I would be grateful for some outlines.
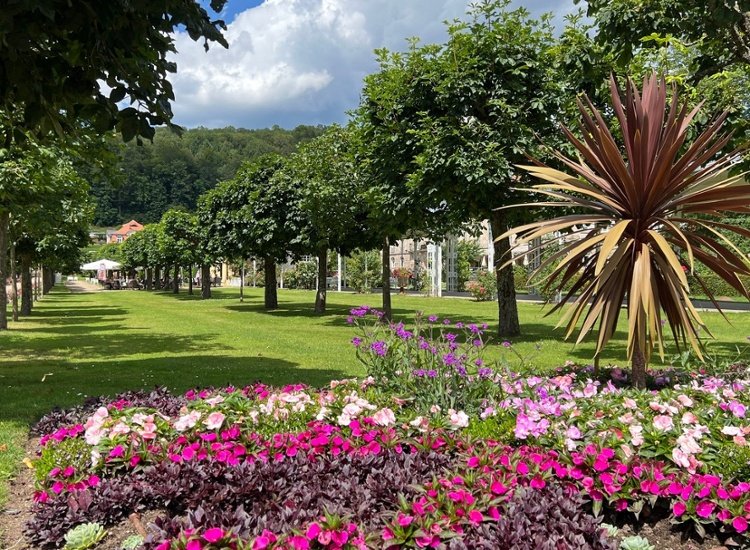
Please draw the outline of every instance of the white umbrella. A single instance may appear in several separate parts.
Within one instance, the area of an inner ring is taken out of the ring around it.
[[[94,270],[98,271],[105,270],[103,271],[119,269],[122,265],[118,262],[106,259],[102,259],[96,261],[85,264],[80,267],[82,271]]]

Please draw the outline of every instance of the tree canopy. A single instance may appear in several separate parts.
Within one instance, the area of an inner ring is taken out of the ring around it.
[[[173,92],[168,76],[176,71],[176,64],[168,58],[175,50],[174,30],[183,29],[194,40],[202,39],[207,50],[211,41],[228,47],[221,31],[226,27],[222,21],[212,19],[200,3],[194,0],[113,0],[104,2],[87,0],[21,0],[4,4],[0,14],[0,111],[11,112],[20,109],[23,113],[23,127],[47,133],[52,132],[62,135],[75,121],[86,120],[100,133],[116,127],[126,141],[138,136],[152,138],[155,125],[171,125]],[[225,6],[226,0],[210,0],[211,9],[218,13]],[[18,134],[6,132],[6,145]]]

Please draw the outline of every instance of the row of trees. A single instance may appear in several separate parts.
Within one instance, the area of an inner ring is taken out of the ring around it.
[[[312,254],[320,258],[316,311],[325,311],[326,256],[331,249],[345,254],[356,248],[382,249],[383,309],[390,316],[389,243],[410,234],[431,238],[473,227],[480,219],[490,219],[493,235],[503,235],[513,225],[544,215],[542,208],[512,212],[499,208],[519,201],[515,188],[527,186],[528,175],[516,168],[530,155],[553,164],[547,145],[568,149],[557,127],[575,112],[577,93],[584,89],[595,104],[603,102],[606,78],[610,72],[642,73],[656,68],[670,75],[696,97],[707,97],[709,106],[735,106],[730,120],[740,136],[745,130],[745,120],[737,114],[747,106],[747,90],[739,94],[728,74],[714,72],[710,83],[684,77],[706,52],[700,43],[683,44],[679,37],[655,38],[621,56],[609,46],[608,30],[600,27],[598,37],[575,16],[557,38],[547,18],[532,19],[524,9],[510,10],[507,0],[487,0],[472,7],[469,21],[450,24],[445,45],[412,45],[404,54],[379,50],[380,71],[365,79],[361,103],[345,127],[334,127],[287,158],[265,157],[242,167],[235,176],[198,200],[197,223],[206,236],[205,250],[215,258],[262,258],[266,267],[266,307],[276,307],[275,263],[290,257]],[[497,270],[499,334],[505,336],[519,334],[512,264]],[[507,258],[511,241],[506,237],[495,241],[495,259]],[[723,68],[734,75],[747,69],[738,61]],[[601,11],[593,2],[590,14],[597,18]]]

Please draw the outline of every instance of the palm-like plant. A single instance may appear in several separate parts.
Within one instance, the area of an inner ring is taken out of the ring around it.
[[[555,152],[555,157],[571,171],[573,176],[539,163],[520,167],[547,183],[533,186],[529,191],[552,197],[553,201],[520,205],[574,208],[570,214],[517,227],[505,234],[518,234],[517,244],[529,243],[557,231],[569,231],[580,236],[543,261],[538,271],[555,266],[544,283],[546,290],[561,290],[570,285],[551,313],[570,303],[558,326],[566,325],[566,339],[580,326],[578,343],[598,324],[597,357],[616,330],[622,304],[627,300],[628,328],[628,356],[632,364],[633,384],[644,387],[646,365],[656,345],[663,357],[663,324],[669,324],[677,347],[688,342],[701,358],[699,330],[708,331],[689,299],[687,271],[691,271],[698,284],[718,309],[711,291],[692,268],[699,261],[747,298],[749,294],[738,275],[749,275],[748,260],[726,235],[733,232],[750,238],[750,232],[717,219],[720,212],[750,212],[750,187],[742,175],[731,177],[727,174],[738,154],[719,155],[731,136],[720,131],[727,113],[718,116],[690,145],[686,144],[689,128],[700,106],[689,112],[686,103],[680,104],[674,89],[669,100],[667,83],[653,75],[644,80],[642,94],[629,79],[623,98],[613,77],[610,84],[613,110],[619,124],[623,143],[621,147],[606,122],[587,97],[579,101],[582,141],[564,126],[563,131],[580,156],[577,161]],[[525,253],[535,253],[544,242]]]

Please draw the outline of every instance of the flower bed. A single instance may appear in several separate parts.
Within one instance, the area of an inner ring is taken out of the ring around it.
[[[351,319],[362,333],[352,341],[371,376],[364,380],[333,381],[327,389],[313,389],[302,385],[194,390],[180,397],[163,392],[132,394],[49,415],[39,423],[40,451],[34,465],[37,485],[34,514],[26,535],[38,547],[58,547],[70,529],[87,521],[110,525],[139,510],[161,511],[143,549],[258,548],[334,548],[405,547],[538,548],[543,540],[559,547],[615,548],[596,517],[602,513],[638,515],[645,509],[660,510],[677,523],[686,522],[702,531],[708,526],[743,539],[750,513],[746,410],[750,404],[743,379],[729,381],[706,377],[683,377],[657,391],[639,391],[618,387],[625,373],[609,370],[607,381],[594,381],[587,370],[569,366],[546,378],[514,374],[485,361],[484,327],[421,316],[412,327],[369,323],[380,315],[366,308],[356,308]]]

